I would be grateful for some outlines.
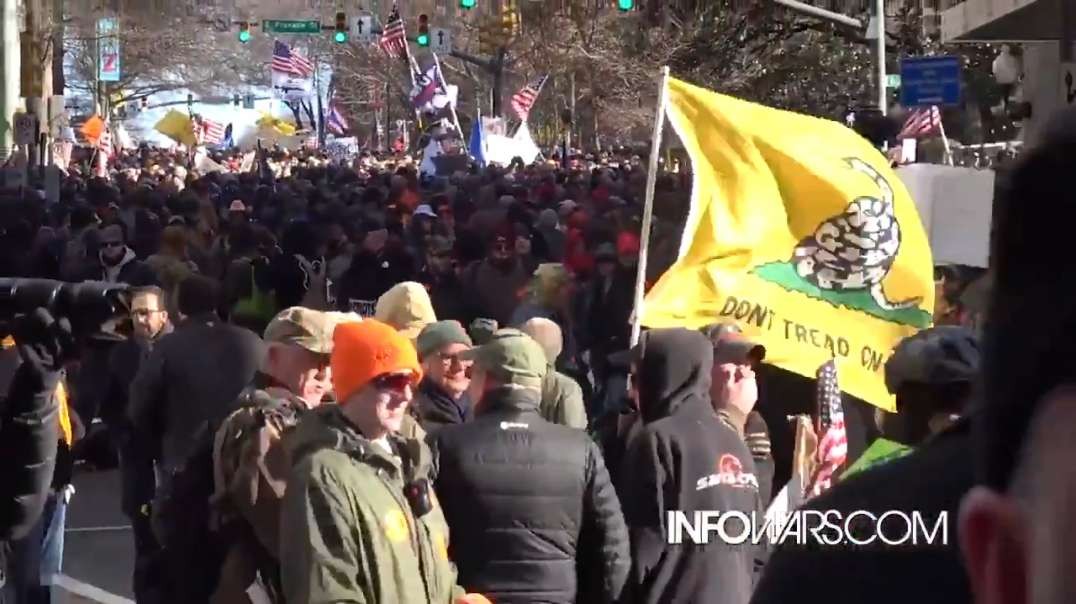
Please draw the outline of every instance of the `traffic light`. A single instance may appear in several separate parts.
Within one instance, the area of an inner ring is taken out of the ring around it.
[[[421,14],[418,19],[419,19],[418,33],[416,39],[418,46],[427,47],[430,43],[429,20],[427,14]]]
[[[240,96],[241,95],[235,94],[233,97],[233,102],[234,106],[238,107],[239,106],[241,101]]]
[[[476,7],[476,0],[460,0],[460,8],[466,10],[470,10]]]
[[[148,98],[149,97],[143,96],[140,102],[140,106],[143,111],[147,110],[149,105]]]
[[[617,5],[619,10],[623,12],[627,12],[633,10],[635,4],[634,0],[617,0]]]
[[[514,36],[518,34],[520,30],[520,20],[518,10],[513,6],[509,6],[503,10],[501,17],[501,28],[502,34],[507,40],[511,40]]]
[[[247,22],[241,22],[238,36],[238,40],[242,43],[248,43],[251,39],[250,24]]]
[[[348,40],[348,27],[346,14],[343,12],[336,12],[335,25],[334,42],[338,44],[345,44]]]

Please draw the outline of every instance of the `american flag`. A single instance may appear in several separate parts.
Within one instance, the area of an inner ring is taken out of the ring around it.
[[[817,372],[817,397],[819,409],[818,432],[820,436],[817,450],[819,467],[812,483],[811,496],[819,495],[831,486],[835,473],[845,463],[847,456],[847,436],[835,361],[831,360],[823,364]]]
[[[536,79],[525,86],[520,90],[514,94],[511,100],[511,106],[521,120],[526,121],[530,111],[537,99],[549,76],[547,75]]]
[[[344,116],[335,100],[330,102],[330,109],[326,127],[335,134],[342,135],[349,129],[349,124]]]
[[[302,78],[310,77],[315,69],[311,62],[290,49],[288,45],[278,40],[274,44],[274,49],[271,67],[273,71]]]
[[[400,15],[398,7],[394,1],[393,8],[385,25],[378,45],[390,56],[396,58],[406,54],[408,49],[407,44],[404,23]]]
[[[897,137],[899,139],[916,139],[925,137],[940,131],[942,127],[942,121],[940,111],[937,106],[932,106],[925,108],[915,109],[910,113]]]
[[[225,137],[227,127],[224,124],[202,118],[201,123],[201,139],[204,144],[211,145],[217,145],[222,143]]]

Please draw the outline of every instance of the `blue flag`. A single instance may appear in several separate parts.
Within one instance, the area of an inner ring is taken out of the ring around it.
[[[474,120],[469,143],[469,152],[472,157],[479,166],[484,168],[486,164],[483,148],[483,135],[481,123],[481,118]]]

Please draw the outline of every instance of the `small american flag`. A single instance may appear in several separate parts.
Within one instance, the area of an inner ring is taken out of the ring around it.
[[[400,15],[398,7],[394,1],[393,8],[383,30],[379,43],[379,45],[384,52],[390,56],[396,58],[405,54],[408,48],[406,38],[404,23]]]
[[[811,496],[819,495],[831,486],[835,473],[845,463],[847,456],[847,436],[835,361],[831,360],[823,364],[817,372],[817,398],[819,411],[818,432],[820,436],[817,452],[820,465],[814,478],[811,490]]]
[[[271,67],[273,71],[302,78],[310,77],[315,69],[311,62],[290,49],[288,45],[278,40],[274,44],[274,49]]]
[[[910,113],[897,137],[899,139],[917,139],[925,137],[940,131],[942,127],[942,121],[940,111],[937,106],[932,106],[925,108],[915,109]]]
[[[530,111],[537,99],[549,76],[547,75],[536,79],[525,86],[520,90],[514,94],[511,100],[511,106],[521,120],[526,121]]]
[[[349,125],[346,119],[343,115],[338,105],[335,100],[330,103],[330,110],[327,122],[327,126],[329,130],[338,135],[342,135],[349,129]]]
[[[217,145],[222,143],[225,137],[227,127],[223,124],[203,118],[201,122],[202,138],[203,143],[209,145]]]

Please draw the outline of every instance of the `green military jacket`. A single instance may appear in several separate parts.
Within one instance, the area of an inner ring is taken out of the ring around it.
[[[338,407],[332,406],[308,413],[286,442],[293,465],[283,505],[281,540],[282,583],[286,601],[290,604],[352,603],[375,604],[449,604],[465,593],[456,584],[456,571],[448,556],[448,526],[430,484],[431,511],[418,518],[404,496],[405,485],[414,480],[429,477],[431,455],[425,443],[393,434],[389,441],[398,455],[390,455],[383,447],[364,438],[347,421]]]

